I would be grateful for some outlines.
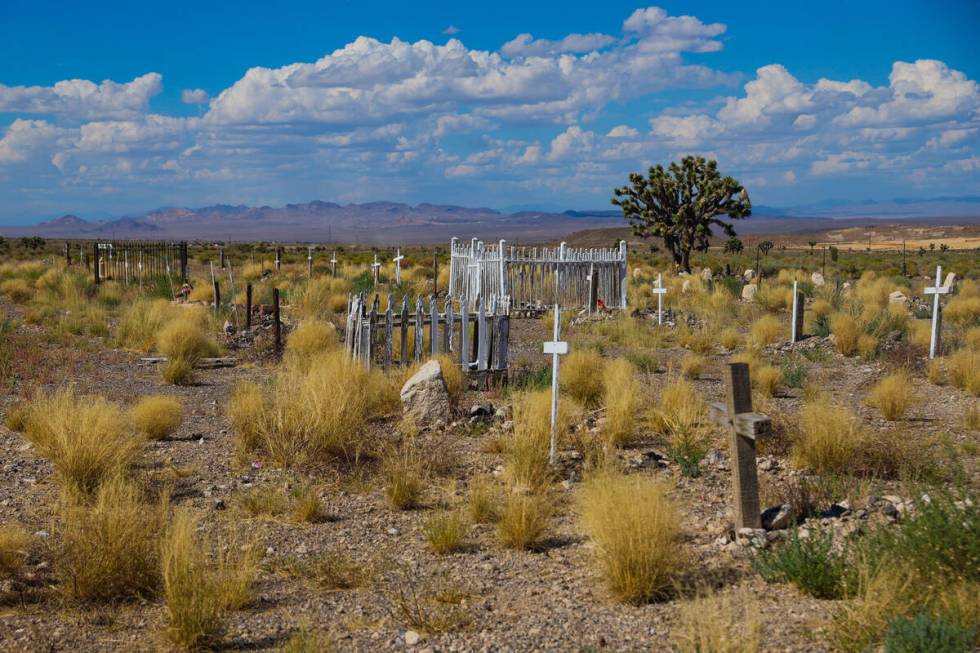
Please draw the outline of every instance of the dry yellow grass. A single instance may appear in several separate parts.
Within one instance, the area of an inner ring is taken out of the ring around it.
[[[632,364],[624,359],[615,359],[606,364],[603,370],[603,400],[606,410],[606,419],[601,433],[609,446],[621,446],[632,441],[635,434],[638,411],[642,389]]]
[[[191,281],[192,289],[188,296],[188,301],[193,302],[213,303],[214,299],[213,287],[211,283],[202,279]]]
[[[826,396],[818,396],[804,404],[800,417],[800,438],[793,444],[792,457],[795,465],[812,469],[818,473],[839,473],[845,471],[855,463],[854,456],[864,445],[866,435],[857,417],[843,406],[834,405]]]
[[[680,541],[681,530],[679,513],[667,495],[667,489],[661,482],[635,475],[629,476],[612,473],[601,473],[586,481],[578,497],[579,513],[582,527],[594,543],[608,585],[615,596],[621,600],[635,603],[654,599],[662,595],[679,573],[683,571],[686,562],[685,553]]]
[[[870,360],[874,358],[877,352],[878,342],[876,338],[869,334],[863,333],[859,335],[857,343],[857,351],[862,358],[866,360]]]
[[[951,384],[975,396],[980,396],[980,351],[973,351],[965,349],[960,349],[947,358],[947,368]]]
[[[533,548],[540,542],[548,528],[553,510],[552,506],[548,498],[540,494],[528,494],[512,492],[507,497],[501,510],[497,524],[497,536],[505,547],[523,550]]]
[[[678,653],[754,653],[760,649],[763,630],[763,623],[758,603],[748,591],[738,591],[730,590],[717,593],[709,590],[681,604],[677,625],[672,632],[674,646]]]
[[[963,338],[964,347],[973,351],[980,351],[980,326],[979,326],[968,329]]]
[[[742,344],[742,338],[737,329],[730,327],[726,327],[719,335],[719,341],[722,346],[729,350],[733,350]]]
[[[846,314],[839,313],[832,317],[830,323],[830,329],[832,334],[835,338],[838,351],[845,356],[852,356],[857,351],[860,332],[857,322],[850,316]]]
[[[870,393],[868,403],[878,408],[884,418],[890,421],[900,420],[905,414],[913,399],[913,387],[907,375],[900,373],[895,373],[884,378],[873,387]]]
[[[946,381],[945,369],[941,359],[932,359],[927,365],[927,378],[929,382],[935,385],[943,385]]]
[[[470,479],[467,495],[467,507],[470,520],[474,523],[489,523],[497,520],[499,509],[498,505],[500,498],[499,491],[490,476],[478,476]]]
[[[681,361],[681,372],[685,378],[695,380],[701,377],[706,361],[702,356],[689,352],[686,353]]]
[[[931,324],[929,320],[911,320],[909,326],[909,332],[908,337],[910,342],[921,349],[928,350],[930,345],[931,333]]]
[[[158,592],[160,579],[159,556],[159,539],[165,520],[166,506],[142,503],[140,490],[132,483],[118,476],[105,481],[99,488],[91,505],[66,500],[60,509],[59,523],[54,534],[54,569],[60,580],[59,590],[66,598],[77,601],[106,601],[153,596]]]
[[[767,396],[771,397],[775,395],[782,380],[782,372],[778,368],[768,365],[760,365],[750,369],[750,376],[752,384],[757,390]]]
[[[764,315],[752,324],[750,332],[750,339],[755,346],[760,347],[778,342],[784,334],[784,325],[777,317],[770,315]]]
[[[339,456],[355,459],[367,444],[361,436],[368,419],[392,410],[397,403],[397,394],[381,371],[368,369],[349,358],[344,351],[335,351],[317,356],[307,370],[283,369],[268,388],[245,385],[237,387],[226,410],[235,428],[239,452],[260,451],[283,466],[302,464],[306,461]]]
[[[217,345],[209,336],[200,322],[189,316],[183,316],[167,323],[158,334],[157,345],[160,352],[166,356],[168,360],[162,371],[165,380],[169,383],[179,385],[191,383],[193,379],[193,368],[203,357],[216,355],[219,350]]]
[[[833,307],[831,303],[824,299],[816,299],[809,308],[807,312],[814,319],[825,317],[829,315],[833,312]]]
[[[693,385],[684,379],[679,377],[669,381],[660,394],[656,407],[651,413],[650,422],[651,429],[657,432],[668,434],[697,427],[706,419],[707,407]]]
[[[443,354],[438,357],[443,377],[450,400],[454,406],[458,406],[464,394],[466,378],[459,363],[455,361],[451,355]]]
[[[335,328],[332,323],[313,319],[302,321],[288,337],[285,345],[284,364],[302,369],[308,367],[311,361],[319,354],[340,348],[340,342]]]
[[[426,487],[426,471],[420,452],[410,443],[404,443],[399,447],[390,449],[383,460],[382,469],[385,496],[391,506],[398,510],[407,510],[418,506]]]
[[[467,525],[458,512],[442,511],[430,515],[423,525],[423,533],[428,544],[435,553],[444,555],[458,551],[462,549]]]
[[[138,299],[127,307],[121,314],[116,335],[117,342],[123,347],[146,353],[151,352],[156,344],[158,334],[163,328],[165,324],[176,317],[181,309],[173,307],[167,300],[161,299],[154,300]]]
[[[971,296],[963,295],[961,290],[961,294],[953,297],[942,309],[942,317],[951,324],[964,328],[977,325],[980,320],[980,296]]]
[[[603,394],[603,378],[601,372],[603,368],[603,359],[599,353],[590,349],[579,349],[570,353],[562,363],[560,378],[560,383],[562,391],[584,406],[589,407],[594,407],[598,406]]]
[[[155,395],[142,398],[130,411],[130,417],[138,432],[150,439],[157,440],[164,438],[176,432],[183,420],[183,407],[179,400],[174,397],[163,395]]]
[[[0,285],[0,293],[6,296],[12,301],[16,303],[25,303],[31,299],[35,291],[25,279],[18,278],[14,278],[3,281]]]
[[[115,405],[99,397],[78,397],[71,388],[63,388],[48,396],[38,395],[31,403],[25,432],[25,436],[36,448],[38,452],[52,463],[65,489],[70,493],[91,494],[108,478],[124,474],[142,453],[145,439],[133,433],[120,409]]]
[[[541,391],[525,393],[516,397],[514,401],[514,430],[506,444],[507,459],[505,465],[505,473],[508,480],[513,484],[532,490],[542,488],[552,479],[552,471],[548,462],[550,443],[550,416],[551,396],[550,389]],[[567,403],[560,401],[557,428],[558,447],[566,439],[571,419],[571,412]]]
[[[195,650],[212,648],[219,643],[225,631],[224,615],[226,611],[221,599],[221,581],[210,567],[207,555],[196,535],[196,521],[190,513],[182,510],[176,513],[163,540],[161,548],[161,572],[165,602],[164,623],[164,636],[176,649]]]
[[[19,577],[26,561],[30,545],[30,534],[19,524],[7,523],[0,526],[0,580],[13,579]]]

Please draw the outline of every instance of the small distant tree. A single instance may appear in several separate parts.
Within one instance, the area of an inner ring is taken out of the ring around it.
[[[765,240],[758,243],[757,248],[757,266],[760,278],[761,278],[761,262],[760,255],[764,258],[773,247],[774,245],[771,241]]]
[[[940,251],[944,253],[948,251],[949,250],[949,246],[945,243],[941,243],[940,246]]]
[[[837,262],[839,257],[839,249],[835,246],[831,245],[829,248],[830,253],[832,262]]]
[[[930,251],[934,251],[936,246],[935,243],[930,243],[929,246]]]
[[[742,252],[744,248],[744,244],[739,238],[735,237],[729,238],[724,247],[724,253],[738,254]]]
[[[720,175],[715,160],[706,161],[703,157],[686,156],[679,163],[671,163],[667,169],[660,165],[650,167],[646,177],[639,173],[630,173],[629,185],[614,189],[613,204],[622,208],[624,217],[632,225],[633,231],[637,236],[662,238],[675,263],[687,272],[691,272],[690,257],[692,251],[707,251],[713,226],[719,226],[730,237],[736,236],[733,226],[719,218],[741,219],[751,215],[751,203],[746,190],[732,177]]]
[[[812,240],[807,242],[810,248],[810,253],[812,254],[816,244],[817,244],[817,241]]]

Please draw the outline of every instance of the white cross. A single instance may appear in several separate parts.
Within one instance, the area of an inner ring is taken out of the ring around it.
[[[396,274],[396,284],[401,284],[400,265],[400,261],[405,257],[400,254],[400,248],[398,248],[396,257],[393,260],[396,266],[395,272]]]
[[[926,287],[924,293],[934,295],[932,315],[930,350],[930,359],[935,358],[937,353],[940,334],[939,331],[940,326],[939,317],[941,308],[940,301],[940,295],[950,293],[950,288],[941,285],[942,277],[942,266],[937,266],[935,287]]]
[[[652,293],[657,295],[658,301],[658,325],[662,325],[663,310],[662,309],[663,297],[667,292],[667,288],[662,285],[662,273],[658,273],[657,286],[652,289]]]
[[[379,269],[381,266],[377,259],[377,253],[374,256],[374,261],[371,266],[373,273],[374,280],[375,286],[378,282]]]
[[[551,433],[549,455],[549,460],[552,465],[556,462],[557,436],[558,385],[559,381],[559,357],[568,353],[568,342],[560,341],[560,308],[556,303],[554,311],[553,341],[543,342],[543,353],[553,355],[553,363],[552,393],[551,410]]]
[[[798,280],[793,280],[793,293],[791,319],[791,341],[789,342],[796,343],[800,334],[797,333],[797,326],[798,320],[797,318],[798,312],[801,308],[798,301]]]

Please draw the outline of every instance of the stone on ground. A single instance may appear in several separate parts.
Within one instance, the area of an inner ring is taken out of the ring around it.
[[[817,272],[813,272],[811,276],[811,280],[814,286],[825,286],[825,281],[824,277],[821,273]]]
[[[909,303],[909,298],[905,294],[897,290],[889,294],[889,304],[906,305]]]
[[[427,362],[410,378],[406,382],[402,388],[400,394],[404,415],[412,417],[418,426],[430,426],[448,422],[451,415],[450,401],[441,367],[439,361],[434,359]]]
[[[743,274],[743,278],[746,282],[750,282],[755,278],[755,273],[753,269],[746,269]]]
[[[781,504],[767,509],[762,513],[761,518],[763,528],[768,531],[785,529],[789,527],[792,516],[792,507],[788,504]]]
[[[741,295],[743,300],[749,301],[753,300],[755,295],[758,290],[757,284],[751,283],[743,286]]]

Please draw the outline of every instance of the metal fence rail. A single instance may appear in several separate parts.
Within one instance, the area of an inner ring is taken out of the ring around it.
[[[608,308],[625,308],[627,303],[627,252],[625,240],[615,248],[569,248],[564,242],[557,248],[508,246],[503,239],[496,244],[486,244],[476,239],[466,243],[453,238],[450,245],[451,258],[449,297],[458,300],[464,298],[494,300],[511,309],[518,310],[547,308],[557,304],[566,309],[586,308],[600,301]]]

